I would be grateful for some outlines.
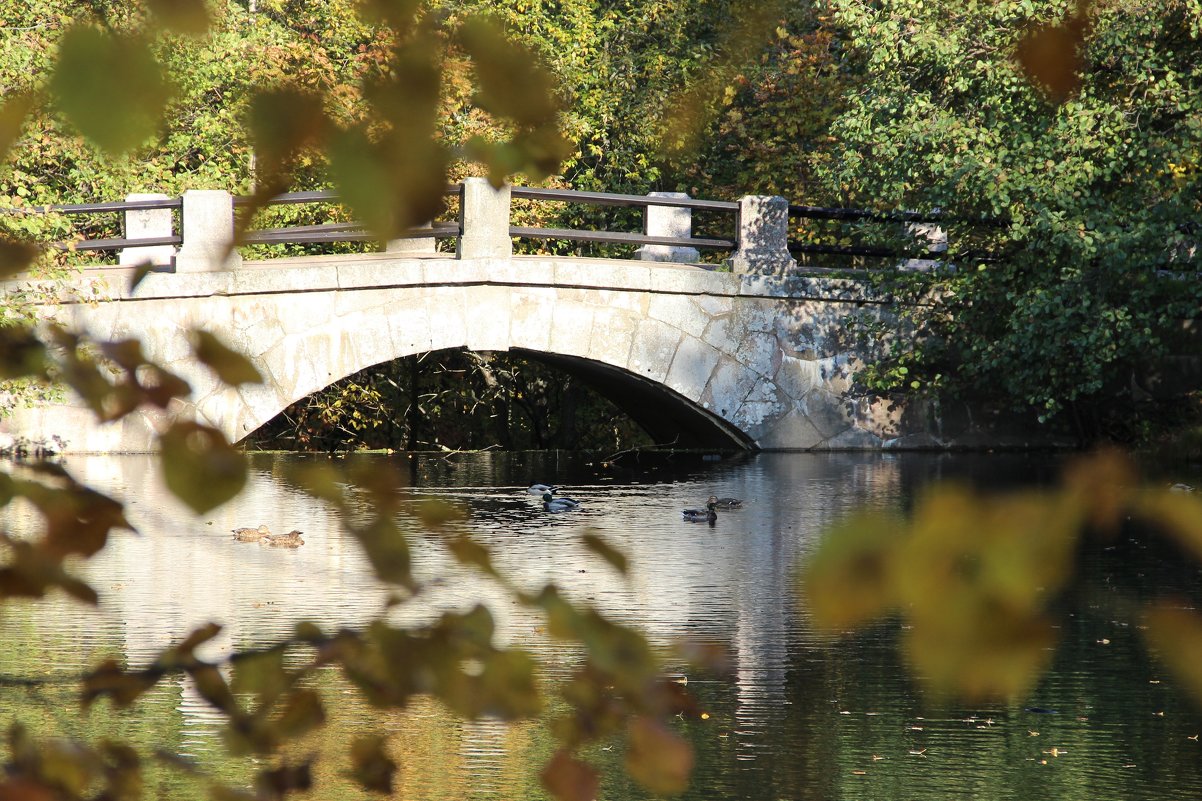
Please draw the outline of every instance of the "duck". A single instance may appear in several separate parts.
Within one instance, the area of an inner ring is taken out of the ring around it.
[[[265,540],[267,545],[275,547],[283,547],[296,548],[305,543],[301,536],[302,532],[298,530],[292,530],[288,534],[272,536],[268,536]]]
[[[256,528],[252,528],[246,527],[233,529],[232,532],[234,540],[241,542],[257,542],[271,536],[270,531],[266,525],[260,525]]]
[[[709,500],[713,503],[714,508],[728,510],[741,508],[744,504],[743,500],[731,497],[721,497],[711,496]]]
[[[682,511],[683,519],[692,522],[707,522],[712,523],[716,521],[715,501],[715,497],[711,496],[705,507],[701,509],[693,508],[687,508]]]
[[[565,497],[554,497],[549,491],[542,496],[544,509],[549,512],[563,512],[575,510],[580,507],[580,503],[573,499]]]
[[[528,494],[540,496],[556,492],[560,486],[537,483],[531,485],[526,491]]]

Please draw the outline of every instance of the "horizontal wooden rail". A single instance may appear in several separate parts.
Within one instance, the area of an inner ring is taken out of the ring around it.
[[[540,239],[557,239],[612,244],[635,245],[658,245],[716,249],[733,249],[736,244],[733,240],[727,239],[655,237],[642,234],[610,231],[594,231],[571,229],[558,229],[516,226],[510,226],[509,230],[510,236]]]

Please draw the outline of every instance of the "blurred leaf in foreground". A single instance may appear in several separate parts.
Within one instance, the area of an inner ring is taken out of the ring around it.
[[[1193,696],[1195,701],[1202,702],[1202,619],[1195,610],[1186,608],[1183,602],[1170,603],[1166,601],[1147,608],[1144,617],[1144,636],[1160,660],[1166,664],[1177,678]]]
[[[215,335],[200,329],[193,329],[190,333],[190,340],[197,359],[214,371],[221,382],[231,386],[239,386],[243,384],[261,384],[263,380],[257,369],[246,357],[223,344]]]
[[[195,422],[181,421],[175,423],[160,436],[162,467],[166,484],[173,494],[198,513],[206,512],[230,500],[240,492],[246,482],[247,470],[244,456],[229,444],[219,430]]]
[[[119,156],[140,145],[155,133],[171,93],[147,40],[138,36],[121,34],[84,24],[77,24],[64,34],[50,87],[60,109],[80,132],[110,156]]]

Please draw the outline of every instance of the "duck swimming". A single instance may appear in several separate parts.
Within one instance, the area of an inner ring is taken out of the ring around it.
[[[742,507],[744,503],[741,499],[730,497],[720,497],[711,496],[710,499],[716,509],[737,509]]]
[[[536,495],[543,495],[557,491],[559,487],[555,485],[537,484],[533,484],[525,491],[529,494]]]
[[[549,491],[543,495],[543,505],[545,510],[549,512],[563,512],[575,510],[580,507],[580,503],[573,499],[565,497],[554,497]]]
[[[270,531],[266,525],[260,525],[256,528],[238,528],[232,530],[233,537],[236,541],[243,542],[257,542],[271,536]]]
[[[275,547],[286,547],[295,548],[305,543],[301,537],[302,532],[297,530],[293,530],[286,534],[266,537],[265,541],[267,545]]]
[[[705,507],[701,509],[693,508],[689,508],[682,510],[683,519],[692,522],[707,522],[712,523],[716,521],[716,517],[715,504],[716,498],[712,495]]]

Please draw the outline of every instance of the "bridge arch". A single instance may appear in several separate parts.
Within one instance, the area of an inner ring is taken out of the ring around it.
[[[365,368],[401,357],[452,348],[480,351],[516,351],[576,373],[624,407],[657,437],[670,429],[683,432],[682,442],[702,447],[783,450],[839,450],[905,446],[907,406],[854,396],[850,376],[860,354],[844,332],[849,313],[877,308],[853,281],[808,277],[780,277],[719,272],[700,266],[616,260],[517,256],[485,258],[366,254],[246,262],[231,270],[190,274],[154,272],[131,290],[128,270],[98,269],[85,277],[100,284],[99,302],[62,305],[56,310],[60,321],[106,338],[139,337],[148,356],[189,380],[193,395],[165,413],[142,410],[114,425],[98,426],[79,404],[30,410],[5,423],[9,430],[26,436],[66,432],[68,451],[150,451],[168,418],[194,418],[220,428],[231,441],[240,441],[295,402]],[[199,326],[250,356],[266,380],[260,385],[224,386],[191,356],[187,332]]]

